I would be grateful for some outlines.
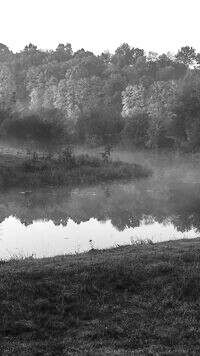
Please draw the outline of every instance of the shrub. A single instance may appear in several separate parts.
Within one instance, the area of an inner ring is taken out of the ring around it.
[[[135,115],[127,121],[124,128],[122,132],[122,136],[131,140],[131,142],[135,144],[137,146],[145,146],[147,142],[148,138],[147,131],[148,131],[149,123],[149,118],[148,114],[139,114]]]
[[[67,138],[67,134],[65,130],[64,124],[62,120],[55,120],[57,118],[53,110],[52,113],[54,114],[51,118],[51,111],[47,111],[40,116],[37,114],[30,114],[24,117],[12,117],[5,120],[2,126],[2,135],[7,139],[14,139],[21,143],[27,143],[42,149],[51,149],[62,145]]]
[[[89,113],[81,116],[78,121],[76,125],[76,132],[78,141],[86,142],[95,146],[108,143],[112,143],[116,141],[124,125],[122,120],[120,116],[102,109],[94,109]]]

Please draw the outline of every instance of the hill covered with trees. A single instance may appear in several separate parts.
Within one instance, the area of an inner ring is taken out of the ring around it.
[[[174,55],[169,53],[160,55],[153,52],[147,53],[142,49],[132,47],[125,43],[119,46],[113,55],[107,51],[95,56],[92,52],[82,49],[74,52],[70,43],[57,45],[56,50],[41,50],[31,43],[18,53],[13,53],[5,44],[0,44],[0,134],[2,139],[35,142],[39,143],[50,142],[56,144],[66,141],[99,145],[107,143],[116,143],[122,140],[127,140],[137,146],[149,148],[178,148],[187,151],[199,150],[200,146],[200,55],[194,48],[187,46],[183,47]]]

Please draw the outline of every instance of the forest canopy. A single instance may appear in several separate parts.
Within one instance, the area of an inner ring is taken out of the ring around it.
[[[124,139],[137,146],[149,148],[180,148],[186,151],[194,151],[200,149],[200,55],[193,47],[187,46],[183,47],[175,54],[168,53],[160,54],[153,52],[146,53],[144,49],[132,47],[126,43],[121,44],[112,55],[108,50],[98,55],[82,48],[74,53],[71,43],[64,44],[60,43],[55,50],[39,50],[36,45],[29,43],[24,49],[17,53],[13,53],[5,44],[0,44],[0,132],[1,138],[40,141],[41,137],[54,143],[62,140],[97,145],[108,143],[117,143]]]

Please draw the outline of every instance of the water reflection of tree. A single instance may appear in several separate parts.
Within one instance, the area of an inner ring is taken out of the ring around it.
[[[31,224],[34,220],[51,220],[57,225],[61,224],[65,226],[70,218],[77,223],[85,222],[92,218],[102,221],[111,220],[111,223],[120,231],[129,228],[139,226],[141,221],[145,219],[145,223],[152,223],[153,220],[160,223],[165,221],[170,220],[178,230],[184,232],[194,228],[200,231],[200,185],[192,186],[179,184],[166,187],[163,193],[161,187],[153,186],[149,187],[145,182],[136,183],[124,184],[116,184],[105,186],[88,187],[75,189],[67,187],[63,188],[44,188],[33,192],[27,195],[20,194],[20,192],[15,190],[5,192],[0,194],[1,203],[0,208],[0,222],[11,215],[17,217],[23,224],[27,225]]]
[[[194,228],[197,232],[200,232],[200,213],[198,214],[189,215],[189,217],[187,213],[184,214],[171,217],[171,221],[178,231],[185,232],[190,230]]]
[[[123,231],[126,228],[131,228],[137,227],[140,225],[141,217],[142,216],[138,217],[133,216],[131,212],[129,211],[121,211],[121,213],[117,215],[111,217],[111,221],[112,225],[116,227],[119,231]]]

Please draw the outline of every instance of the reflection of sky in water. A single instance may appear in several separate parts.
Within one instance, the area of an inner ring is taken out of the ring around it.
[[[33,255],[37,257],[41,257],[85,251],[91,248],[90,239],[92,241],[94,248],[106,248],[118,245],[128,244],[139,239],[152,239],[154,242],[187,237],[192,238],[198,236],[194,229],[184,233],[178,232],[171,223],[159,223],[155,222],[150,224],[141,223],[140,227],[131,228],[127,228],[123,231],[119,231],[114,228],[110,221],[102,223],[92,218],[88,221],[77,224],[70,219],[67,226],[55,226],[52,221],[36,221],[27,227],[14,217],[9,217],[1,224],[0,233],[0,258],[7,258],[15,256],[28,256]]]

